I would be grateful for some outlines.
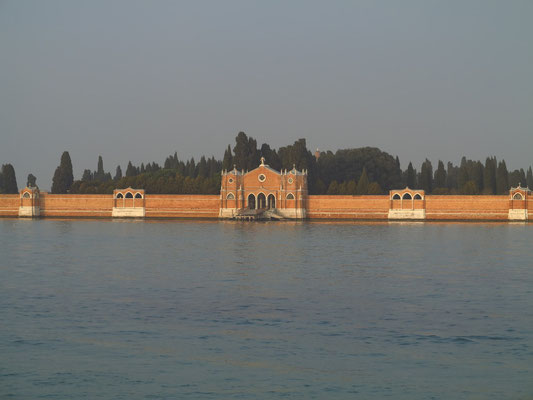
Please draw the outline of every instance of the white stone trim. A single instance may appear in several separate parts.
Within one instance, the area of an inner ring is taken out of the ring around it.
[[[416,209],[412,210],[404,209],[390,209],[388,213],[388,219],[401,220],[422,220],[426,219],[426,209]]]
[[[145,217],[145,208],[143,207],[113,207],[112,212],[112,217],[137,218],[141,217]]]

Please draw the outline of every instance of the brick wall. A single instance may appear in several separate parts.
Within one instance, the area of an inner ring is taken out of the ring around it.
[[[312,219],[387,219],[390,201],[388,196],[361,196],[339,195],[309,195],[307,202],[307,218]]]
[[[20,203],[20,194],[0,194],[0,216],[8,217],[11,216],[18,216],[19,209]]]
[[[220,195],[145,195],[145,205],[146,217],[175,218],[218,218],[220,203]]]
[[[426,195],[426,220],[451,220],[455,219],[462,220],[508,220],[509,196],[505,195],[498,196],[484,195],[469,196],[465,195],[448,196]]]
[[[111,217],[113,202],[112,195],[106,194],[95,195],[81,194],[53,194],[42,192],[40,194],[40,212],[42,217]]]

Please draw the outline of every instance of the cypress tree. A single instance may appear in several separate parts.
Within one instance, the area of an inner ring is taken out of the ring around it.
[[[331,182],[328,188],[327,193],[329,195],[335,195],[339,194],[339,186],[338,182],[334,180],[334,181]]]
[[[85,169],[82,176],[81,180],[85,182],[88,182],[93,180],[93,175],[90,169]]]
[[[368,190],[368,194],[371,195],[378,195],[382,194],[382,190],[378,182],[373,182],[369,185]]]
[[[354,180],[351,180],[347,183],[346,188],[346,194],[353,195],[357,194],[357,185]]]
[[[496,179],[496,190],[497,194],[505,194],[507,193],[509,189],[508,176],[508,172],[505,161],[503,160],[498,163],[498,165]]]
[[[483,174],[483,186],[485,194],[496,194],[496,157],[487,157],[486,159],[485,166]]]
[[[422,165],[421,168],[420,178],[420,182],[419,182],[422,189],[427,193],[431,193],[433,185],[432,182],[433,174],[432,165],[430,160],[426,159]]]
[[[458,180],[457,182],[458,188],[462,193],[466,184],[469,180],[469,176],[466,164],[465,163],[461,163],[461,165],[459,169]]]
[[[36,182],[36,177],[32,174],[30,173],[27,178],[27,182],[26,186],[29,187],[37,187]]]
[[[416,186],[416,172],[415,172],[411,162],[410,161],[407,170],[407,182],[406,182],[408,187],[414,189]]]
[[[435,188],[445,188],[446,186],[446,171],[444,167],[444,163],[440,160],[439,160],[437,169],[435,172],[434,180]]]
[[[18,188],[15,171],[12,165],[8,163],[3,165],[1,170],[2,180],[2,191],[7,194],[14,194],[18,193]]]
[[[533,171],[531,166],[530,166],[527,171],[526,179],[528,189],[533,189]]]
[[[227,148],[225,151],[222,163],[222,169],[225,170],[229,171],[233,170],[233,157],[230,145],[229,144]]]
[[[120,165],[117,165],[116,170],[116,171],[115,175],[113,179],[116,181],[120,180],[121,179],[123,175],[122,176],[122,171]]]
[[[0,169],[0,194],[3,193],[4,193],[3,186],[3,176],[1,168]]]
[[[103,166],[103,160],[101,155],[99,155],[98,160],[97,166],[97,170],[95,174],[95,179],[101,182],[104,180],[104,176],[105,174]]]
[[[131,161],[129,161],[127,166],[126,173],[126,177],[132,177],[137,175],[137,171],[135,167],[132,165]]]
[[[360,195],[364,195],[368,193],[368,189],[370,184],[369,181],[366,170],[366,168],[363,168],[363,171],[358,182],[356,189],[356,194]]]
[[[236,164],[237,169],[251,170],[257,167],[259,163],[260,156],[257,147],[257,141],[251,137],[249,137],[243,132],[239,132],[235,140],[236,144],[233,150],[234,155],[233,158],[233,163]]]
[[[68,151],[64,151],[61,157],[60,165],[56,168],[53,179],[52,188],[52,193],[67,193],[70,189],[74,180],[73,177],[72,163]]]

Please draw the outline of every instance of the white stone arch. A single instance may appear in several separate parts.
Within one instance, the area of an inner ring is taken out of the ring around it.
[[[395,193],[392,197],[392,200],[401,200],[401,197],[399,193]]]
[[[413,198],[413,197],[410,192],[405,192],[402,196],[402,200],[412,200]]]
[[[286,199],[289,200],[295,200],[295,197],[293,193],[291,193],[293,192],[289,193],[286,195]]]
[[[123,199],[124,197],[123,193],[119,192],[116,194],[116,199]]]
[[[134,198],[138,199],[142,199],[143,197],[143,195],[139,192],[137,192],[134,197]]]
[[[227,200],[235,200],[235,195],[231,192],[227,194],[226,197]]]
[[[129,191],[127,192],[126,193],[124,197],[127,198],[134,198],[133,193]]]
[[[524,200],[524,196],[520,192],[516,192],[512,197],[512,200]]]
[[[413,197],[414,200],[422,200],[425,198],[419,193],[415,193]]]
[[[31,193],[26,191],[26,192],[23,193],[22,198],[31,199],[32,197]]]

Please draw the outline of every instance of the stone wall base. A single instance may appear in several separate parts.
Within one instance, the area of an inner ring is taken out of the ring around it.
[[[27,217],[31,218],[40,216],[40,207],[38,206],[20,206],[19,209],[18,216],[21,217]]]
[[[112,212],[112,217],[123,218],[141,218],[145,217],[145,208],[143,207],[113,207]]]
[[[528,219],[528,210],[526,209],[510,209],[508,215],[508,219],[512,221],[527,221]]]
[[[426,213],[425,209],[404,210],[402,209],[390,209],[388,213],[388,219],[397,220],[426,220]]]
[[[288,209],[275,209],[275,213],[280,216],[287,219],[305,219],[306,217],[306,210],[301,208],[297,209],[292,209],[286,208]]]
[[[220,208],[219,213],[219,218],[228,218],[230,219],[235,217],[237,213],[237,209],[231,208]]]
[[[287,219],[306,219],[306,209],[275,209],[271,211],[281,217]],[[236,217],[238,213],[238,209],[230,208],[221,208],[219,212],[219,218],[231,219]]]

